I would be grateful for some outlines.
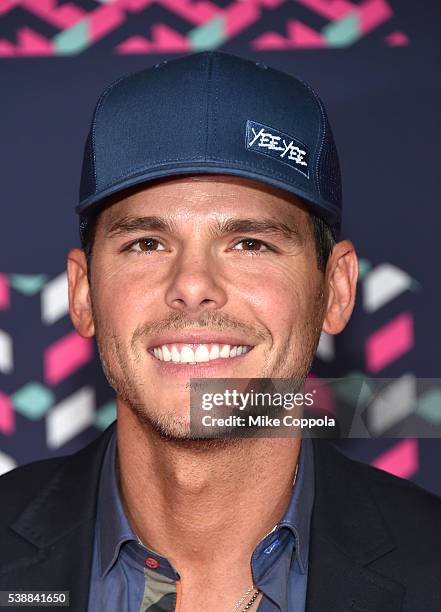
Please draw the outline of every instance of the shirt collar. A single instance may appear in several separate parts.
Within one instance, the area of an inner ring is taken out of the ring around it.
[[[310,522],[314,497],[314,470],[312,441],[304,437],[301,444],[296,480],[288,507],[284,515],[275,528],[260,541],[255,550],[252,557],[257,579],[269,570],[275,556],[268,554],[275,541],[286,540],[280,530],[289,531],[295,538],[295,552],[300,572],[306,573],[308,564],[310,531]],[[107,574],[117,559],[122,545],[127,541],[135,541],[142,545],[130,526],[124,510],[118,488],[116,468],[116,427],[108,444],[103,462],[99,486],[97,517],[97,532],[99,547],[100,569],[101,576]],[[164,565],[168,564],[164,557]]]
[[[308,565],[310,530],[310,525],[314,495],[314,462],[312,442],[309,438],[303,438],[301,444],[298,463],[297,475],[289,503],[284,515],[273,530],[260,541],[255,550],[252,557],[255,580],[267,579],[267,574],[271,573],[274,563],[274,559],[280,556],[282,549],[288,545],[294,539],[294,551],[298,564],[296,570],[303,574],[307,572]]]
[[[130,540],[139,541],[130,526],[124,510],[118,489],[116,471],[116,429],[114,429],[107,447],[102,466],[99,486],[97,516],[97,534],[99,545],[100,573],[101,577],[108,573],[118,557],[120,549],[123,543]]]
[[[291,498],[286,512],[281,521],[278,522],[279,527],[287,526],[295,536],[297,556],[301,572],[306,573],[308,564],[310,533],[310,525],[314,496],[314,459],[312,441],[308,438],[303,438],[301,444],[301,448],[299,456],[299,463],[296,480]]]

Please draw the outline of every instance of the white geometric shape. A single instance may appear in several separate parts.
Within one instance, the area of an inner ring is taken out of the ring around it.
[[[406,374],[395,380],[385,387],[375,398],[368,410],[368,428],[371,433],[375,435],[380,435],[413,413],[416,407],[416,377],[412,374]]]
[[[412,279],[407,273],[393,265],[388,263],[384,263],[377,266],[372,270],[366,274],[363,283],[363,305],[366,312],[374,312],[387,303],[409,288],[412,283]]]
[[[65,315],[68,311],[68,285],[66,272],[64,272],[47,283],[41,292],[41,313],[42,321],[46,324],[52,324]]]
[[[15,460],[10,456],[0,451],[0,476],[13,469],[18,466]]]
[[[335,355],[334,348],[334,337],[326,332],[322,332],[320,336],[319,343],[317,349],[317,356],[324,361],[332,361]]]
[[[11,336],[2,330],[0,330],[0,372],[4,374],[8,374],[12,372],[13,368],[13,347],[12,340]]]
[[[51,409],[46,418],[46,438],[48,447],[53,448],[58,448],[70,440],[86,428],[94,424],[95,416],[95,390],[91,387],[84,387],[67,398]]]

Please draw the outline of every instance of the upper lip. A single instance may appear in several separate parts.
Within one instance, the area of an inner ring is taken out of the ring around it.
[[[156,347],[168,344],[180,343],[197,344],[208,344],[212,343],[225,345],[244,346],[255,346],[249,341],[236,336],[228,336],[222,333],[209,332],[205,331],[200,332],[176,332],[154,337],[150,340],[148,348]]]

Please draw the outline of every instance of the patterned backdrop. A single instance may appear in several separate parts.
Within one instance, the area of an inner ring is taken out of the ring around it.
[[[435,0],[103,0],[0,0],[0,53],[2,137],[0,143],[2,212],[0,234],[0,473],[37,459],[73,452],[92,440],[116,417],[113,395],[102,374],[94,342],[80,338],[73,329],[67,313],[65,264],[67,249],[78,244],[77,218],[72,211],[77,199],[82,151],[94,103],[104,86],[119,76],[185,53],[217,48],[263,62],[306,79],[319,91],[327,106],[342,161],[345,201],[343,234],[354,241],[360,257],[360,276],[355,313],[346,330],[338,337],[322,336],[313,370],[316,375],[347,378],[364,375],[389,378],[388,393],[397,398],[392,411],[379,419],[378,432],[384,436],[410,414],[427,424],[441,425],[441,384],[419,394],[418,378],[440,378],[440,336],[438,323],[441,306],[439,243],[441,220],[439,200],[440,137],[440,85],[439,78],[441,5]],[[412,480],[441,495],[441,445],[438,439],[397,438],[388,436],[377,440],[351,440],[338,443],[345,453]]]

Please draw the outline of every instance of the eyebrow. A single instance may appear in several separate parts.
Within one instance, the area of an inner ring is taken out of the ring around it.
[[[301,235],[296,225],[291,226],[270,218],[257,219],[249,218],[238,219],[232,218],[216,222],[210,229],[210,233],[215,237],[231,233],[240,233],[267,234],[281,238],[297,244],[302,241]]]
[[[176,227],[172,221],[163,217],[152,215],[153,216],[135,217],[128,216],[115,220],[108,230],[108,235],[111,236],[125,235],[141,231],[152,231],[152,230],[172,233],[176,231]]]
[[[297,245],[303,242],[302,237],[296,225],[288,225],[271,218],[262,218],[258,219],[248,218],[230,218],[220,221],[215,221],[209,228],[210,235],[215,238],[233,233],[260,234],[266,234],[280,238]],[[178,233],[176,225],[172,220],[156,215],[136,217],[127,216],[113,222],[108,231],[109,237],[127,235],[142,231],[158,231],[171,234]]]

